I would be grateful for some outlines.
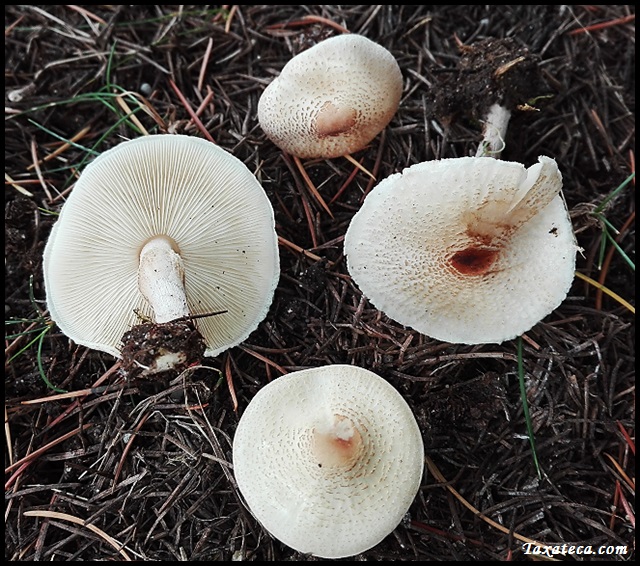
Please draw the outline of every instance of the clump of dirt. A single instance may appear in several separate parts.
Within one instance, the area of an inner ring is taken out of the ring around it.
[[[27,198],[20,197],[7,202],[5,206],[5,253],[23,253],[28,247],[33,238],[33,231],[31,223],[37,207],[33,201]]]
[[[492,104],[499,104],[511,111],[523,106],[527,101],[540,95],[544,90],[544,83],[539,70],[540,57],[525,47],[517,44],[513,38],[497,39],[488,38],[469,45],[460,45],[461,56],[455,69],[436,75],[438,79],[431,90],[433,114],[445,122],[460,118],[464,118],[476,121],[483,118]]]
[[[192,321],[177,320],[160,324],[148,322],[135,326],[124,334],[122,340],[122,367],[129,378],[153,376],[160,373],[174,372],[178,373],[191,365],[200,363],[204,354],[206,347],[204,339]]]

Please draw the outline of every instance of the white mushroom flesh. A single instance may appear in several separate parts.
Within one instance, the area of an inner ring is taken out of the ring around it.
[[[373,547],[397,527],[413,502],[422,479],[424,450],[421,434],[411,410],[400,394],[385,380],[366,369],[345,365],[332,365],[290,373],[277,379],[261,389],[251,401],[242,416],[233,441],[234,472],[240,490],[253,514],[272,535],[297,551],[327,558],[352,556]]]
[[[367,197],[363,205],[353,218],[345,236],[345,251],[348,269],[355,282],[376,307],[398,322],[439,340],[465,344],[498,343],[521,335],[553,311],[566,297],[574,278],[577,245],[566,206],[561,193],[562,177],[553,158],[540,157],[539,162],[527,169],[521,164],[484,157],[467,157],[420,163],[382,181]]]
[[[280,74],[267,86],[258,103],[258,116],[261,126],[269,138],[285,152],[303,158],[331,158],[353,153],[363,148],[389,123],[397,110],[402,92],[402,76],[397,61],[387,49],[361,35],[347,34],[330,38],[298,54],[287,63]]]
[[[483,131],[483,138],[477,149],[476,156],[481,157],[486,156],[499,158],[505,146],[506,133],[511,116],[511,112],[505,107],[498,104],[493,104],[490,108],[485,119]]]
[[[140,261],[138,275],[138,284],[141,292],[150,305],[157,323],[169,322],[190,315],[184,285],[184,268],[180,254],[174,251],[171,241],[162,235],[153,238],[146,243],[140,253]]]

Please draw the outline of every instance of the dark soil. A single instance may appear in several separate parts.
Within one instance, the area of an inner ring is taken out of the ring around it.
[[[523,543],[612,545],[607,560],[635,559],[635,330],[635,301],[635,181],[614,192],[635,170],[635,6],[485,6],[131,6],[10,6],[5,7],[5,559],[15,561],[50,560],[300,560],[306,558],[269,536],[245,508],[233,478],[231,443],[241,413],[261,386],[287,372],[334,363],[356,364],[380,374],[400,391],[414,411],[423,432],[427,456],[423,484],[404,522],[380,544],[356,558],[363,560],[528,560]],[[260,93],[294,54],[338,32],[341,27],[379,42],[396,56],[405,80],[401,107],[387,128],[365,149],[352,156],[379,179],[425,160],[474,155],[481,137],[483,109],[497,98],[513,110],[502,158],[531,166],[540,154],[556,158],[564,179],[564,192],[580,248],[575,282],[564,304],[522,337],[499,345],[465,346],[438,342],[388,319],[366,300],[348,275],[341,247],[346,227],[375,182],[344,158],[303,162],[306,171],[333,212],[331,217],[313,196],[295,163],[264,136],[255,114]],[[42,282],[42,254],[50,229],[78,174],[97,153],[147,132],[209,136],[244,162],[259,178],[273,204],[280,243],[281,278],[268,316],[246,342],[177,376],[132,378],[112,356],[75,345],[49,321]],[[518,375],[519,345],[533,435],[529,434]],[[601,560],[601,556],[572,553],[560,559]]]

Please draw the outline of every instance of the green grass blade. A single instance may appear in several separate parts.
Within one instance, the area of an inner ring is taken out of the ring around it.
[[[523,354],[522,337],[518,337],[517,344],[518,373],[521,397],[526,425],[534,463],[539,479],[542,479],[541,471],[536,452],[534,434],[527,399],[524,375]]]
[[[53,324],[46,326],[43,332],[39,335],[38,339],[37,358],[37,362],[40,375],[47,387],[58,393],[66,393],[67,391],[63,389],[57,387],[52,384],[48,378],[44,369],[42,361],[42,348],[45,336],[53,326]]]
[[[594,210],[594,214],[600,214],[609,202],[616,196],[632,181],[635,176],[635,172],[629,175],[624,181],[603,200]]]
[[[9,363],[16,359],[33,345],[41,339],[43,335],[47,333],[49,329],[47,328],[39,328],[32,331],[40,333],[32,339],[28,343],[15,353],[8,359],[7,363]]]
[[[603,240],[607,238],[624,260],[629,266],[635,272],[635,264],[624,251],[619,245],[618,243],[611,235],[608,231],[604,231],[604,236]]]
[[[35,121],[29,117],[28,122],[32,124],[39,129],[43,131],[54,138],[80,150],[84,152],[90,153],[98,156],[99,152],[65,138]]]

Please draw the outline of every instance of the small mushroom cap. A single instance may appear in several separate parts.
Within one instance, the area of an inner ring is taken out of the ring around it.
[[[153,320],[153,312],[138,288],[138,271],[141,248],[152,238],[162,235],[169,239],[184,263],[186,293],[190,314],[194,315],[227,310],[225,314],[197,319],[195,323],[206,342],[205,356],[214,356],[246,339],[267,314],[279,276],[279,259],[272,207],[260,183],[244,164],[225,150],[206,140],[184,135],[151,135],[122,143],[103,153],[85,168],[65,204],[47,242],[44,253],[44,278],[48,307],[52,318],[66,335],[79,344],[120,356],[123,333],[142,321],[139,315]]]
[[[397,390],[376,374],[360,367],[347,365],[331,365],[290,373],[271,382],[260,390],[250,402],[240,420],[233,442],[233,465],[238,486],[254,516],[272,535],[295,550],[325,558],[338,558],[352,556],[373,547],[396,528],[411,505],[420,486],[423,470],[424,448],[420,431],[410,408]]]
[[[353,153],[363,148],[389,123],[397,110],[402,92],[402,76],[397,61],[387,49],[363,36],[355,34],[345,34],[327,39],[293,57],[285,66],[280,74],[266,87],[258,103],[258,119],[266,135],[282,150],[300,158],[331,158]]]
[[[545,156],[527,169],[520,163],[502,161],[489,157],[464,157],[419,163],[385,179],[368,195],[360,210],[354,216],[345,236],[345,251],[349,272],[366,297],[379,309],[398,322],[431,337],[447,342],[468,344],[499,343],[516,337],[527,331],[549,314],[565,299],[574,278],[577,245],[565,202],[561,194],[562,178],[555,161]]]

